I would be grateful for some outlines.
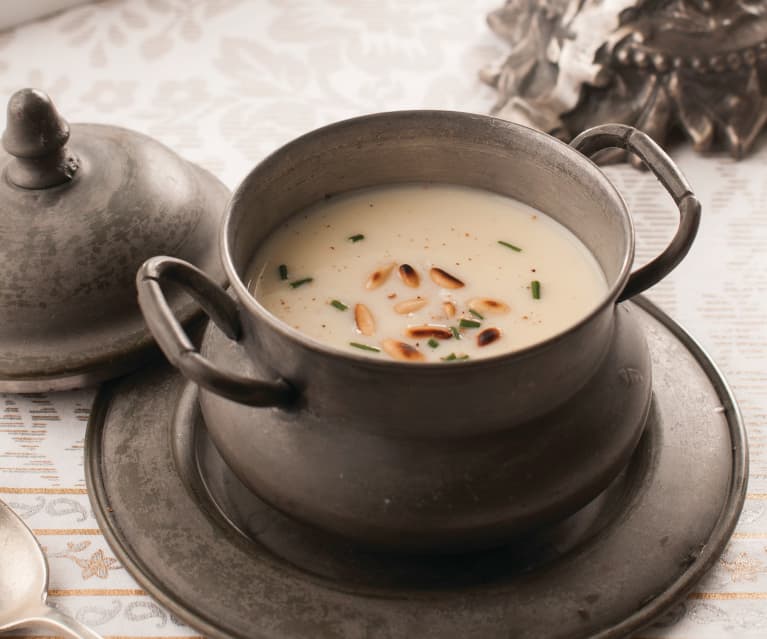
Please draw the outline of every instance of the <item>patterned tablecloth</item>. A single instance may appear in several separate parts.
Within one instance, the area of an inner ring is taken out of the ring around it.
[[[440,2],[433,0],[112,0],[77,7],[61,14],[0,33],[0,97],[28,85],[48,91],[69,120],[117,124],[150,134],[219,176],[231,187],[264,155],[299,134],[329,122],[358,114],[402,108],[429,107],[488,112],[495,95],[477,80],[477,69],[503,55],[505,47],[486,28],[483,16],[502,1]],[[685,603],[685,616],[673,626],[645,631],[641,636],[680,639],[764,638],[767,634],[767,457],[764,451],[767,416],[767,178],[767,148],[762,141],[750,157],[738,164],[721,155],[704,159],[683,147],[673,154],[703,202],[704,217],[697,243],[683,264],[649,296],[702,342],[733,385],[748,427],[751,450],[751,474],[747,503],[735,534],[720,561]],[[51,566],[51,599],[55,604],[108,637],[178,637],[198,634],[158,606],[123,569],[102,537],[88,501],[83,474],[83,436],[95,389],[56,394],[0,395],[0,496],[21,514],[45,547]],[[636,215],[640,263],[659,252],[677,224],[673,205],[652,176],[621,166],[608,171]]]

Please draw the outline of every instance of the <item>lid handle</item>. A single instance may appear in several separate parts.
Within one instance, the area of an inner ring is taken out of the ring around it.
[[[36,89],[26,88],[16,92],[9,100],[7,111],[7,127],[2,137],[2,144],[5,150],[14,157],[8,164],[7,173],[9,180],[18,187],[29,189],[44,189],[71,181],[80,165],[79,159],[66,148],[70,133],[69,124],[59,113],[47,94]]]

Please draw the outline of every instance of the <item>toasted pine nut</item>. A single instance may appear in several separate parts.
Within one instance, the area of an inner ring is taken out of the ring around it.
[[[456,308],[454,303],[449,301],[445,301],[442,306],[444,313],[448,319],[453,318],[456,314]]]
[[[388,278],[395,265],[393,262],[378,269],[371,274],[368,279],[365,286],[370,290],[375,289],[382,285]]]
[[[468,302],[468,307],[472,310],[483,315],[498,314],[504,314],[510,312],[510,306],[502,301],[490,298],[474,298]]]
[[[384,340],[382,343],[383,350],[393,358],[398,360],[409,361],[424,361],[426,356],[410,344],[397,340],[389,338]]]
[[[407,337],[417,339],[422,338],[451,339],[453,335],[451,330],[447,327],[435,325],[421,325],[408,327],[405,332]]]
[[[403,264],[399,266],[398,273],[404,284],[412,288],[417,288],[420,283],[420,278],[418,274],[412,266],[408,264]]]
[[[494,327],[483,329],[477,336],[477,342],[478,346],[482,347],[490,344],[496,341],[501,338],[501,333],[499,329]]]
[[[464,287],[464,283],[460,280],[442,269],[436,267],[432,267],[429,272],[431,278],[434,283],[443,288],[455,289]]]
[[[360,333],[367,336],[372,336],[375,332],[375,322],[369,309],[364,304],[356,304],[354,310],[355,323]]]
[[[400,314],[408,314],[419,310],[427,304],[427,300],[419,297],[401,301],[394,305],[394,310]]]

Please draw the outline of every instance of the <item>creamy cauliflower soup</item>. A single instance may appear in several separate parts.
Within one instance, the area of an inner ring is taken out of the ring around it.
[[[572,233],[549,217],[513,199],[473,188],[427,183],[370,188],[332,197],[294,215],[269,235],[255,255],[246,280],[253,295],[270,313],[308,336],[339,349],[381,359],[450,363],[491,356],[524,348],[563,331],[592,311],[607,293],[606,279],[594,257]]]

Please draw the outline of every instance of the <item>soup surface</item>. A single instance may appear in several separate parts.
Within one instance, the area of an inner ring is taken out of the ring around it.
[[[606,294],[607,282],[595,258],[573,234],[551,218],[515,200],[478,189],[440,184],[420,183],[371,188],[332,197],[294,215],[269,235],[253,258],[246,281],[254,296],[269,312],[310,337],[343,350],[376,358],[453,363],[521,349],[561,332],[593,310]]]

